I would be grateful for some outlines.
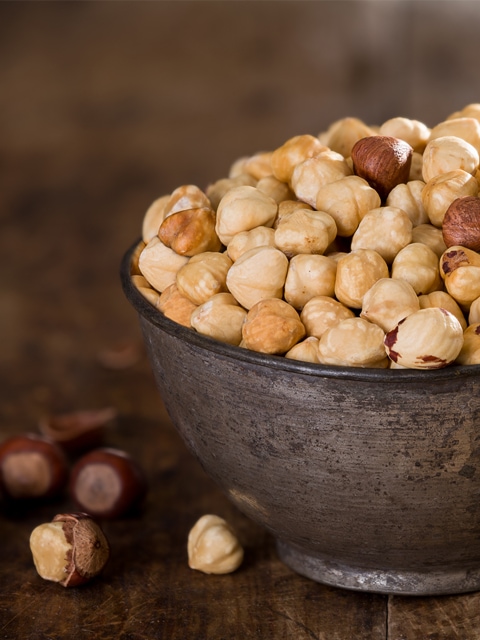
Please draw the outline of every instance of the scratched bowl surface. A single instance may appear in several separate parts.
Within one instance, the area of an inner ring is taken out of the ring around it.
[[[179,434],[210,476],[242,512],[274,534],[280,558],[293,570],[318,582],[344,588],[394,594],[425,595],[468,592],[480,589],[480,366],[451,367],[435,371],[362,369],[316,365],[265,355],[213,341],[167,319],[144,299],[130,281],[131,247],[122,263],[122,284],[128,300],[138,312],[144,339],[160,395]]]

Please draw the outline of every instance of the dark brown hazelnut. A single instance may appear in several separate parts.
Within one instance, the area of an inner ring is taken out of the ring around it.
[[[0,445],[0,486],[5,497],[12,499],[28,499],[49,498],[60,494],[67,485],[69,469],[67,460],[63,452],[52,440],[41,435],[31,434],[23,434],[9,438]]]
[[[353,164],[354,174],[366,180],[379,194],[383,202],[392,189],[399,184],[407,182],[409,178],[413,149],[407,142],[390,136],[368,136],[357,141],[352,149],[351,156]]]
[[[81,510],[100,518],[115,518],[124,514],[140,502],[146,492],[146,483],[143,471],[132,457],[122,450],[110,448],[99,448],[86,454],[76,462],[71,471],[70,484],[70,493],[72,498]]]
[[[103,442],[106,429],[111,425],[117,416],[117,410],[111,407],[97,410],[82,410],[58,415],[44,416],[39,422],[39,428],[42,433],[54,441],[68,453],[77,453],[100,446]]]
[[[73,587],[86,583],[101,572],[109,559],[110,551],[108,542],[100,526],[88,515],[84,513],[69,513],[56,515],[51,522],[39,525],[32,532],[30,538],[30,547],[38,574],[44,579],[56,582],[65,587]]]
[[[446,212],[443,220],[442,229],[443,238],[447,247],[458,245],[479,252],[480,250],[480,198],[475,196],[465,196],[456,199],[451,203]]]

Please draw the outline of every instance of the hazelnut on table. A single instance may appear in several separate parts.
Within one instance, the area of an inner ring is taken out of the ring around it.
[[[230,525],[221,517],[209,514],[201,517],[189,532],[187,548],[188,554],[188,561],[190,568],[209,574],[225,574],[233,572],[241,565],[244,555],[243,549]]]

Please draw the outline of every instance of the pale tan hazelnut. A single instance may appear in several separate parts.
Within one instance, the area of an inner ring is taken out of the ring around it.
[[[249,156],[242,156],[234,160],[230,166],[228,173],[228,178],[235,178],[242,174],[246,176],[244,168],[245,162],[249,160]]]
[[[259,301],[266,298],[282,298],[288,267],[288,260],[284,253],[275,247],[261,246],[249,250],[244,253],[233,263],[228,272],[226,282],[228,289],[244,309],[250,309]]]
[[[389,194],[386,200],[386,205],[402,209],[408,216],[412,223],[413,227],[423,224],[429,223],[429,219],[422,202],[422,193],[425,183],[421,180],[411,180],[411,181],[397,185]]]
[[[272,175],[270,175],[260,179],[257,183],[256,187],[274,200],[279,204],[280,202],[294,198],[294,194],[288,185],[284,182],[280,181]]]
[[[471,305],[480,295],[480,255],[476,252],[460,246],[454,246],[447,249],[440,259],[440,272],[444,279],[446,290],[454,298],[464,311],[468,311]]]
[[[470,144],[480,153],[480,123],[476,118],[468,117],[460,117],[458,118],[450,118],[447,120],[436,125],[431,131],[430,136],[430,140],[446,136],[455,136],[464,140]]]
[[[306,303],[301,311],[300,318],[305,327],[307,335],[320,339],[325,332],[332,327],[338,324],[343,320],[355,317],[353,311],[337,300],[328,296],[315,296]]]
[[[242,338],[241,347],[262,353],[283,355],[305,336],[305,329],[296,310],[286,302],[278,298],[261,299],[248,312],[242,328]]]
[[[431,223],[435,226],[441,228],[445,214],[451,203],[457,198],[464,196],[478,196],[479,184],[473,176],[464,170],[458,169],[450,172],[438,175],[427,182],[422,192],[422,200],[423,204]]]
[[[143,275],[134,275],[130,278],[132,282],[138,290],[153,306],[157,305],[160,295],[158,291],[154,289]]]
[[[190,299],[194,304],[199,305],[203,303],[217,293],[223,292],[227,292],[226,280],[227,274],[232,262],[226,253],[210,252],[205,252],[194,256],[177,272],[176,279],[176,283],[180,293]]]
[[[371,323],[362,318],[354,317],[342,321],[325,332],[320,339],[318,349],[320,363],[329,365],[358,367],[363,368],[388,368],[389,364],[384,345],[385,332],[377,325]]]
[[[375,131],[361,120],[354,117],[345,117],[333,122],[322,136],[322,140],[329,148],[347,158],[351,155],[352,148],[357,141],[365,137],[375,135]]]
[[[300,254],[291,258],[289,265],[284,288],[284,299],[295,308],[301,310],[310,299],[316,296],[334,296],[337,262],[333,259],[322,255],[308,254]]]
[[[171,194],[169,200],[166,202],[164,212],[164,218],[177,212],[182,210],[199,208],[200,207],[211,208],[211,204],[209,199],[205,193],[196,185],[182,185],[174,190]]]
[[[423,180],[423,154],[414,151],[412,154],[411,163],[408,179],[408,181],[412,181]]]
[[[286,358],[310,363],[319,364],[319,355],[318,351],[319,339],[313,336],[310,336],[294,345],[285,355]]]
[[[380,254],[377,251],[368,249],[358,249],[352,251],[340,259],[337,264],[337,271],[335,287],[335,294],[338,300],[348,307],[355,309],[361,309],[364,295],[373,285],[378,279],[389,277],[389,272],[387,264]]]
[[[480,103],[470,103],[464,107],[460,110],[454,112],[448,116],[447,120],[452,119],[463,117],[471,117],[476,119],[480,121]]]
[[[420,243],[429,246],[439,258],[447,248],[443,239],[442,229],[441,229],[429,223],[414,226],[412,233],[412,243]]]
[[[210,201],[212,208],[216,211],[220,202],[229,190],[235,187],[244,186],[249,186],[256,187],[257,181],[249,174],[245,173],[241,173],[233,177],[223,178],[209,185],[206,190],[206,194]]]
[[[263,246],[275,247],[275,237],[274,230],[269,227],[259,226],[247,231],[241,232],[235,235],[229,243],[227,247],[227,254],[232,260],[234,262],[246,252],[252,249]]]
[[[291,186],[297,198],[305,202],[315,208],[317,195],[320,188],[326,184],[333,182],[353,173],[342,155],[330,150],[326,150],[313,157],[306,160],[295,166],[291,179]]]
[[[381,124],[379,131],[380,135],[388,136],[400,139],[406,142],[412,147],[414,151],[422,153],[430,137],[430,128],[422,122],[417,120],[411,119],[404,117],[394,117]]]
[[[438,257],[430,247],[424,244],[418,243],[412,243],[401,249],[393,261],[391,269],[391,278],[398,279],[406,281],[410,284],[418,295],[427,294],[433,291],[443,288],[442,279],[440,275]]]
[[[455,316],[461,324],[463,331],[468,326],[464,315],[460,307],[450,294],[444,291],[434,291],[428,294],[419,295],[419,300],[420,308],[429,308],[433,307],[444,308]]]
[[[192,257],[191,256],[210,251],[219,251],[222,245],[215,231],[216,219],[213,209],[201,207],[200,208],[190,209],[179,211],[170,215],[162,222],[158,231],[158,236],[163,243],[172,249],[178,254]]]
[[[338,235],[348,237],[354,234],[360,222],[369,210],[380,207],[381,203],[380,196],[364,179],[354,175],[350,175],[323,186],[318,190],[316,200],[316,209],[330,214],[335,221]]]
[[[151,204],[144,215],[142,223],[142,238],[145,243],[147,243],[158,234],[159,227],[163,221],[165,213],[165,208],[170,199],[170,194],[158,198]]]
[[[437,369],[442,368],[454,362],[461,350],[463,343],[463,330],[457,318],[445,309],[433,307],[420,310],[411,314],[404,319],[391,331],[385,336],[385,344],[388,355],[395,362],[408,368],[419,369]]]
[[[359,316],[381,327],[384,332],[388,332],[396,326],[398,322],[420,308],[418,296],[413,288],[407,281],[389,278],[382,278],[375,283],[366,293],[363,300],[362,310]]]
[[[267,176],[272,175],[272,171],[271,160],[273,151],[262,151],[250,156],[244,160],[243,167],[244,171],[253,176],[257,181]]]
[[[187,545],[188,561],[189,567],[207,574],[227,574],[237,570],[243,561],[244,551],[235,533],[229,524],[218,516],[209,514],[201,517],[189,532]]]
[[[142,252],[146,245],[146,244],[142,239],[136,246],[132,254],[130,265],[130,273],[133,277],[133,275],[142,275],[139,266],[139,258]]]
[[[198,307],[188,298],[179,292],[176,283],[173,283],[162,292],[157,302],[157,307],[165,316],[173,321],[186,327],[191,329],[191,318],[192,312]]]
[[[465,329],[463,336],[464,340],[462,348],[456,360],[456,364],[465,365],[480,365],[480,323],[472,324]]]
[[[237,346],[239,345],[242,339],[242,326],[247,314],[246,310],[239,305],[233,295],[229,293],[218,293],[202,304],[194,309],[191,315],[191,325],[197,332],[223,342]]]
[[[451,172],[457,170],[462,170],[472,175],[475,174],[479,166],[479,155],[477,150],[469,143],[462,139],[455,136],[445,136],[433,139],[427,144],[423,155],[422,176],[426,183],[439,175]]]
[[[250,230],[258,226],[264,226],[271,227],[277,214],[278,206],[275,200],[255,187],[247,186],[241,186],[230,189],[221,200],[217,209],[216,232],[222,243],[227,246],[232,239],[237,233]]]
[[[384,206],[370,211],[364,216],[352,238],[351,245],[351,250],[366,249],[373,250],[380,254],[388,265],[392,262],[399,251],[412,241],[412,223],[405,211],[396,207]]]
[[[309,254],[322,254],[336,237],[336,225],[334,219],[327,213],[320,211],[312,211],[308,209],[299,208],[289,214],[283,216],[274,233],[275,245],[289,257],[302,253]]]
[[[308,158],[312,157],[323,151],[327,150],[327,147],[319,141],[319,139],[311,135],[308,134],[304,135],[298,135],[289,139],[279,147],[273,151],[271,158],[271,167],[273,175],[280,181],[289,184],[295,166],[299,164]]]
[[[278,204],[278,211],[277,216],[274,222],[273,227],[275,229],[277,228],[283,218],[296,210],[300,208],[303,209],[314,210],[314,208],[307,204],[299,200],[294,199],[292,200],[287,200],[283,201]]]
[[[471,303],[469,311],[468,320],[469,325],[480,323],[480,296]]]
[[[187,256],[182,256],[163,244],[157,236],[156,236],[144,247],[140,254],[138,264],[141,273],[147,280],[157,291],[161,292],[171,284],[175,282],[177,273],[181,267],[188,263],[189,259]]]

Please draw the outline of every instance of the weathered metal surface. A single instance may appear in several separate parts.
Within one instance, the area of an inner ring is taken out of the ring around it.
[[[477,504],[480,491],[480,367],[454,367],[437,371],[366,370],[316,366],[263,355],[217,343],[169,321],[145,302],[124,277],[126,293],[141,316],[142,330],[161,396],[179,433],[207,472],[243,512],[277,536],[281,558],[295,570],[318,581],[347,588],[401,594],[434,594],[470,591],[480,588],[480,511]]]

